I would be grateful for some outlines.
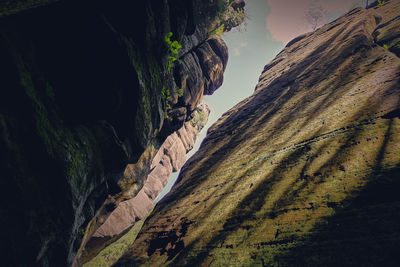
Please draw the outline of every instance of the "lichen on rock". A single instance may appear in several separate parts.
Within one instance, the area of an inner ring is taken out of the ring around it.
[[[184,53],[195,54],[194,49],[207,43],[209,21],[215,18],[215,3],[207,1],[117,1],[111,4],[107,1],[87,1],[17,0],[0,3],[0,68],[2,76],[0,95],[0,157],[8,160],[0,162],[2,188],[7,189],[1,198],[6,204],[1,207],[1,249],[4,255],[2,263],[6,266],[60,266],[71,265],[80,246],[85,243],[120,202],[135,197],[145,183],[153,158],[161,145],[170,134],[182,127],[200,102],[204,89],[192,87],[193,97],[187,97],[189,89],[177,86],[183,78],[197,71],[196,77],[214,88],[222,79],[221,69],[207,71],[207,77],[201,68],[177,73],[178,65],[171,71],[167,69],[168,51],[163,38],[170,31],[183,46],[180,56],[183,62]],[[211,60],[222,60],[213,50],[211,55],[203,55]],[[171,97],[166,101],[162,95],[163,90],[169,90]],[[184,90],[181,97],[177,90]]]
[[[398,226],[400,201],[398,192],[400,188],[400,123],[399,114],[400,92],[400,57],[376,43],[387,30],[391,39],[399,38],[394,18],[400,13],[399,0],[391,0],[381,7],[353,9],[342,17],[310,33],[295,39],[264,68],[254,93],[227,112],[210,128],[198,152],[184,164],[174,188],[147,219],[135,242],[114,266],[150,265],[161,266],[394,266],[399,262],[400,231]]]

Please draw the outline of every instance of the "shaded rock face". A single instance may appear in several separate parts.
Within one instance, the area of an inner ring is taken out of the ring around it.
[[[373,33],[380,28],[379,24],[391,21],[400,11],[399,1],[385,1],[384,7],[367,9],[357,8],[333,22],[292,42],[270,63],[264,68],[254,94],[228,111],[210,129],[198,152],[183,166],[177,183],[168,196],[158,204],[145,223],[135,242],[116,266],[134,266],[142,264],[150,266],[396,266],[399,261],[400,230],[398,222],[400,218],[400,120],[399,116],[400,88],[400,60],[397,55],[376,43]]]
[[[120,202],[136,196],[144,184],[154,155],[167,137],[185,123],[200,100],[203,92],[212,92],[222,80],[221,66],[214,70],[204,68],[176,73],[167,70],[167,63],[170,52],[165,44],[164,35],[173,31],[173,39],[182,42],[181,61],[185,64],[184,54],[203,54],[202,64],[208,60],[226,62],[226,58],[215,52],[226,48],[221,40],[215,41],[218,45],[206,53],[200,47],[208,47],[208,25],[216,15],[216,2],[195,0],[151,1],[84,1],[29,0],[0,3],[0,70],[2,76],[0,94],[0,159],[0,170],[2,174],[0,185],[6,191],[2,195],[0,248],[4,256],[1,264],[7,266],[61,266],[70,265],[82,241],[87,240]],[[181,80],[195,71],[209,89],[181,86]],[[162,93],[168,91],[171,96],[167,100]],[[183,89],[183,97],[178,93],[178,89]],[[188,94],[194,95],[192,99],[186,99]]]
[[[215,90],[221,86],[223,81],[223,74],[227,65],[228,55],[228,48],[221,38],[217,36],[212,36],[211,38],[194,50],[183,55],[182,58],[183,63],[177,67],[175,72],[180,78],[177,86],[184,89],[183,100],[186,108],[191,111],[201,102],[203,94],[209,95],[213,94]]]
[[[144,218],[147,214],[154,206],[154,200],[166,185],[171,174],[179,170],[186,160],[186,154],[193,148],[198,134],[207,122],[210,111],[209,106],[205,104],[201,104],[192,112],[190,121],[185,122],[183,127],[168,137],[162,145],[155,156],[151,164],[150,172],[143,187],[136,196],[128,200],[122,201],[111,213],[105,221],[94,233],[83,250],[83,254],[78,261],[81,265],[86,262],[101,249],[107,244],[111,242],[110,239],[114,240],[124,233],[138,221]]]
[[[398,9],[394,9],[390,10],[385,10],[385,14],[383,14],[386,19],[381,23],[374,32],[373,35],[375,39],[375,42],[384,47],[388,49],[394,53],[398,56],[400,56],[400,15],[395,11]]]
[[[181,56],[181,64],[177,65],[175,69],[175,78],[178,88],[182,89],[183,95],[177,98],[173,107],[168,113],[171,119],[164,122],[164,127],[158,139],[162,139],[165,134],[170,134],[170,130],[178,130],[183,126],[185,121],[189,121],[193,116],[199,112],[205,112],[202,108],[196,111],[202,99],[203,95],[211,95],[222,85],[224,73],[228,59],[228,52],[227,47],[223,40],[218,36],[212,36],[206,39],[203,43],[193,49],[186,54]],[[128,165],[125,170],[123,178],[118,181],[118,186],[124,190],[123,196],[128,198],[135,195],[142,186],[146,179],[150,165],[149,163],[154,156],[154,145],[150,145],[136,164]],[[146,169],[145,165],[149,166]]]
[[[186,155],[193,147],[198,133],[207,121],[209,110],[208,106],[203,105],[194,111],[196,115],[204,117],[204,120],[198,121],[198,125],[192,125],[192,121],[186,122],[182,128],[169,136],[160,148],[151,165],[151,171],[143,187],[135,197],[129,200],[121,202],[119,206],[112,213],[103,225],[95,232],[94,237],[114,236],[122,232],[137,220],[143,218],[152,207],[155,199],[167,183],[169,178],[172,173],[178,171],[182,166],[186,159]]]

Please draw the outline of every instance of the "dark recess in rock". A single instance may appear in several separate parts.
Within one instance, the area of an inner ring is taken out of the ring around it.
[[[202,46],[207,46],[208,26],[216,15],[216,2],[199,0],[143,1],[65,1],[26,1],[18,0],[0,3],[0,72],[1,76],[0,103],[0,158],[5,159],[0,162],[0,187],[4,189],[0,214],[2,266],[64,266],[71,265],[79,246],[100,226],[92,221],[96,214],[103,218],[116,207],[130,189],[132,198],[140,190],[149,167],[152,151],[157,150],[167,136],[181,127],[201,100],[204,90],[203,86],[206,81],[212,84],[214,91],[222,79],[223,72],[207,73],[215,78],[210,82],[201,69],[184,69],[174,76],[166,69],[169,52],[163,37],[173,31],[173,38],[184,45],[179,55],[196,54],[195,50]],[[124,176],[127,164],[135,164],[148,151],[148,158],[143,161],[138,175]],[[180,84],[188,75],[195,75],[196,79],[191,89]],[[161,93],[163,89],[170,91],[171,99],[163,101]],[[175,64],[174,71],[188,64],[182,56],[182,64]],[[209,56],[212,60],[219,60],[219,56],[212,50]],[[178,97],[177,89],[183,89],[183,97]],[[171,124],[166,118],[167,113],[172,120]]]

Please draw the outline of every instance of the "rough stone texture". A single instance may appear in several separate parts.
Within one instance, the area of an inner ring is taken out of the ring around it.
[[[380,23],[391,21],[400,11],[399,0],[385,1],[383,8],[358,8],[329,24],[292,42],[264,69],[254,94],[231,109],[211,127],[199,150],[183,167],[177,183],[169,195],[159,203],[146,221],[134,244],[116,266],[257,266],[397,266],[400,261],[398,250],[400,243],[400,178],[400,58],[376,43],[372,34]]]
[[[176,73],[181,77],[177,82],[177,86],[184,89],[183,99],[184,103],[188,110],[191,111],[200,103],[204,94],[209,95],[213,94],[214,91],[222,85],[223,79],[223,73],[225,70],[228,58],[228,49],[226,45],[219,36],[212,36],[210,39],[192,51],[182,56],[182,64],[176,67]]]
[[[4,191],[1,198],[0,219],[0,245],[3,266],[62,266],[71,265],[77,250],[97,229],[120,202],[135,196],[143,186],[155,153],[166,138],[182,126],[194,108],[191,100],[185,103],[175,84],[183,78],[166,69],[170,52],[165,44],[164,35],[173,31],[173,40],[184,40],[186,53],[194,53],[195,49],[205,43],[208,37],[208,25],[216,15],[216,3],[212,1],[195,0],[147,1],[84,1],[18,0],[0,2],[0,71],[1,75],[0,94],[0,159],[0,171],[2,175],[0,186]],[[165,99],[162,95],[163,90],[170,92],[171,98]],[[204,89],[191,88],[200,92]],[[190,111],[185,106],[193,107]]]
[[[167,183],[169,178],[173,172],[178,172],[186,160],[186,155],[194,146],[197,134],[205,125],[210,111],[208,105],[204,104],[198,107],[195,111],[195,117],[200,116],[204,118],[195,122],[190,121],[186,122],[182,128],[168,137],[160,148],[153,161],[151,167],[151,171],[143,187],[139,192],[137,196],[129,200],[121,202],[117,208],[112,213],[102,226],[95,232],[94,237],[98,237],[113,236],[119,234],[132,225],[136,221],[143,218],[153,207],[153,202],[158,195]]]
[[[400,15],[394,14],[390,14],[393,15],[397,15],[396,17],[390,20],[383,23],[374,31],[373,35],[375,38],[375,42],[376,42],[382,46],[386,46],[389,50],[393,52],[398,56],[400,56]],[[389,12],[393,12],[393,10],[388,10]]]
[[[208,104],[202,104],[195,109],[191,116],[190,121],[186,122],[183,127],[168,137],[162,145],[155,156],[151,164],[150,171],[143,187],[135,197],[121,202],[110,214],[104,222],[94,233],[82,250],[82,255],[78,261],[82,264],[89,261],[102,249],[107,245],[116,240],[137,222],[145,217],[154,206],[154,200],[166,185],[171,174],[179,170],[186,160],[186,154],[193,148],[198,134],[207,122],[210,111]],[[128,165],[129,169],[132,166]]]
[[[216,45],[215,52],[212,46],[207,42],[196,50],[196,53],[199,59],[199,62],[202,67],[203,72],[205,77],[205,83],[204,94],[211,95],[218,88],[222,85],[223,79],[223,73],[225,69],[227,59],[221,59],[217,56],[212,56],[218,52],[222,50],[227,56],[227,47],[221,39],[217,36],[212,40],[219,40],[212,43]],[[222,63],[225,62],[225,65]],[[223,46],[220,45],[223,44]]]

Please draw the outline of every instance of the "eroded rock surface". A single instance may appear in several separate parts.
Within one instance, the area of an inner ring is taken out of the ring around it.
[[[204,104],[198,107],[194,112],[194,119],[185,123],[183,127],[169,136],[160,148],[153,161],[151,167],[151,171],[143,187],[139,192],[137,196],[130,200],[121,202],[102,226],[95,232],[94,237],[98,237],[113,236],[119,234],[132,225],[136,221],[143,218],[152,207],[155,199],[165,186],[171,174],[179,170],[186,160],[186,155],[193,147],[195,143],[196,137],[199,132],[205,125],[210,111],[208,105]]]
[[[183,127],[168,137],[162,145],[153,160],[150,172],[143,187],[134,198],[121,202],[104,223],[93,235],[95,237],[112,237],[121,233],[140,219],[141,219],[153,208],[155,199],[167,183],[172,173],[178,171],[186,161],[186,155],[193,147],[196,141],[196,136],[206,123],[210,110],[207,104],[201,104],[192,114],[193,118],[189,121],[185,123]]]
[[[157,1],[86,1],[17,0],[0,2],[0,68],[1,72],[0,109],[0,159],[1,176],[0,185],[5,191],[1,199],[0,215],[2,266],[66,266],[72,264],[77,251],[93,234],[120,202],[136,196],[145,183],[153,158],[161,145],[170,134],[182,127],[201,100],[203,93],[211,93],[221,84],[223,65],[227,58],[227,52],[217,53],[227,48],[221,40],[214,41],[212,49],[198,50],[203,47],[209,47],[209,25],[218,14],[215,1],[191,0]],[[185,54],[202,55],[198,69],[178,70],[178,61],[168,70],[168,57],[172,54],[165,41],[165,35],[173,33],[172,40],[181,42],[183,46],[179,56],[186,65]],[[189,87],[183,86],[181,81],[191,74],[204,82]],[[208,61],[217,63],[218,69],[209,69]]]
[[[184,89],[183,101],[188,110],[191,111],[201,102],[203,94],[211,95],[218,88],[222,85],[223,79],[223,74],[225,70],[228,58],[228,48],[221,38],[217,36],[213,36],[194,50],[183,55],[182,58],[183,63],[178,66],[176,72],[181,78],[177,82],[179,87]]]
[[[398,38],[394,19],[400,11],[400,1],[392,0],[379,7],[367,9],[358,8],[313,32],[295,39],[270,63],[264,68],[254,94],[231,109],[211,127],[199,150],[183,167],[176,185],[168,196],[158,204],[145,223],[134,244],[116,266],[162,266],[389,266],[396,266],[399,262],[400,231],[398,222],[400,218],[400,124],[400,58],[376,41],[387,27],[392,39]]]
[[[117,238],[138,221],[144,218],[154,206],[154,200],[163,189],[172,173],[178,171],[182,166],[186,160],[186,154],[193,148],[198,134],[207,122],[210,111],[208,104],[201,104],[193,112],[189,121],[185,123],[183,127],[168,137],[162,145],[155,156],[151,164],[151,170],[143,187],[136,196],[128,200],[122,201],[111,213],[105,221],[96,231],[83,250],[83,254],[80,260],[80,265],[88,261],[105,246]]]

